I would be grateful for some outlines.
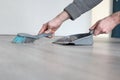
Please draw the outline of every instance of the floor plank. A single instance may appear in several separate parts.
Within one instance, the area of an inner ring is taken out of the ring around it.
[[[14,37],[15,36],[0,36],[0,80],[119,80],[120,76],[120,39],[116,39],[98,38],[94,38],[94,45],[92,46],[67,46],[52,44],[53,41],[58,38],[48,39],[44,38],[36,41],[32,44],[12,44],[11,41]]]

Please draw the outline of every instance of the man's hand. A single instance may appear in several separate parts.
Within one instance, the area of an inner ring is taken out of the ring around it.
[[[44,33],[49,33],[54,34],[61,25],[65,20],[69,19],[69,16],[67,12],[64,11],[61,13],[53,19],[50,21],[44,24],[43,25],[39,32],[39,34]]]
[[[44,33],[49,33],[54,34],[57,29],[59,28],[62,23],[56,20],[52,20],[44,24],[43,25],[40,31],[39,30],[39,34]]]
[[[109,33],[116,25],[120,24],[120,12],[117,12],[113,14],[101,20],[100,20],[93,25],[93,26],[89,29],[94,30],[94,35],[97,35],[105,33]]]

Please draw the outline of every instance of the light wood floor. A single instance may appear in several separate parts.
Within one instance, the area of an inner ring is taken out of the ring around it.
[[[14,36],[0,36],[0,80],[120,80],[120,39],[113,39],[99,38],[95,38],[94,41],[94,45],[92,46],[65,46],[53,44],[52,43],[56,38],[52,39],[48,39],[44,38],[37,41],[33,44],[12,44],[11,41],[12,40]]]

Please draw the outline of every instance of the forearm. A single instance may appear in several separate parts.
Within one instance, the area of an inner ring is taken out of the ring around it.
[[[110,16],[114,18],[113,19],[116,24],[120,24],[120,11],[119,11],[115,13]]]
[[[65,11],[62,12],[53,19],[54,20],[58,22],[62,23],[67,20],[71,18],[70,17],[69,14]]]

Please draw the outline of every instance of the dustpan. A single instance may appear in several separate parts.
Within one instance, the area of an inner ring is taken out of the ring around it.
[[[85,46],[89,46],[93,45],[93,31],[88,32],[90,33],[77,34],[66,36],[59,39],[53,42],[54,44],[67,45],[78,45]]]

